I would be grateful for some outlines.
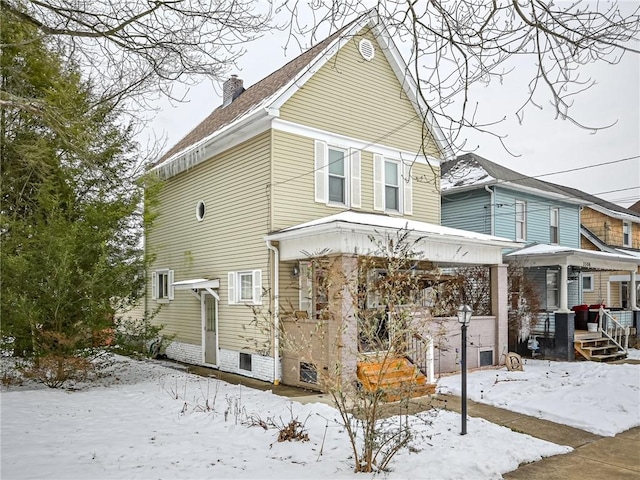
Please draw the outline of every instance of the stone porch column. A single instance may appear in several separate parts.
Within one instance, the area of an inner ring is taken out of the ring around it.
[[[491,309],[496,321],[495,329],[496,361],[501,361],[502,353],[506,353],[508,349],[508,289],[507,266],[506,264],[491,266],[490,271],[491,291]]]
[[[329,355],[330,363],[339,369],[341,380],[345,385],[355,381],[357,373],[358,347],[357,310],[357,300],[356,296],[358,277],[357,273],[358,265],[358,258],[353,256],[342,256],[335,259],[335,273],[341,280],[336,282],[335,286],[329,290],[329,296],[332,313],[332,319],[328,328],[330,343],[335,345]]]

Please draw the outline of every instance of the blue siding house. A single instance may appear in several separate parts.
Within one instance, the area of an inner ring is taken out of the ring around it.
[[[554,356],[570,360],[574,353],[573,343],[575,331],[587,331],[587,318],[581,314],[577,322],[571,307],[583,304],[582,280],[583,272],[623,269],[635,269],[640,260],[624,253],[613,254],[581,249],[581,209],[588,203],[583,196],[572,194],[570,190],[555,184],[526,176],[471,153],[441,164],[441,223],[445,226],[508,238],[522,243],[524,248],[514,251],[504,250],[505,262],[518,263],[526,267],[526,275],[537,286],[543,310],[532,332],[553,338]]]

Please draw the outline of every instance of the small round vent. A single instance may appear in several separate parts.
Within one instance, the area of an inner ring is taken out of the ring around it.
[[[371,41],[367,39],[362,39],[359,43],[359,51],[361,55],[365,60],[369,61],[373,60],[375,54],[375,50],[373,45]]]

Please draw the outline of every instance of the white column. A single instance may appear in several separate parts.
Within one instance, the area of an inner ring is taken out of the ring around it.
[[[568,305],[568,265],[564,264],[560,266],[560,279],[558,287],[560,299],[559,312],[569,312]]]
[[[640,310],[637,306],[636,285],[637,276],[636,275],[636,270],[632,270],[630,273],[630,279],[629,290],[630,302],[631,310]]]

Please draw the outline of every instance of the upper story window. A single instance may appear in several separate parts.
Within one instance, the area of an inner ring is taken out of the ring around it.
[[[315,151],[315,201],[329,205],[360,208],[361,204],[361,154],[359,150],[330,145],[323,141],[316,140],[314,145]]]
[[[152,299],[155,299],[159,303],[168,302],[174,298],[174,271],[167,269],[160,269],[152,272]]]
[[[411,167],[400,161],[384,158],[382,155],[374,154],[374,210],[383,211],[408,215],[412,213],[412,190]]]
[[[384,184],[385,186],[385,210],[400,212],[400,181],[399,162],[385,160]]]
[[[348,181],[346,152],[345,150],[332,147],[328,147],[328,199],[330,203],[336,203],[346,205],[348,204],[348,190],[347,179]]]
[[[550,208],[550,243],[555,244],[559,244],[559,223],[560,219],[559,208]]]
[[[623,222],[623,246],[632,247],[631,243],[632,233],[631,229],[632,227],[630,222],[624,221]]]
[[[516,240],[526,240],[527,227],[526,222],[526,202],[517,200],[515,203],[515,234]]]
[[[228,272],[228,304],[251,304],[258,305],[262,303],[262,291],[261,270],[246,270],[248,271]]]

